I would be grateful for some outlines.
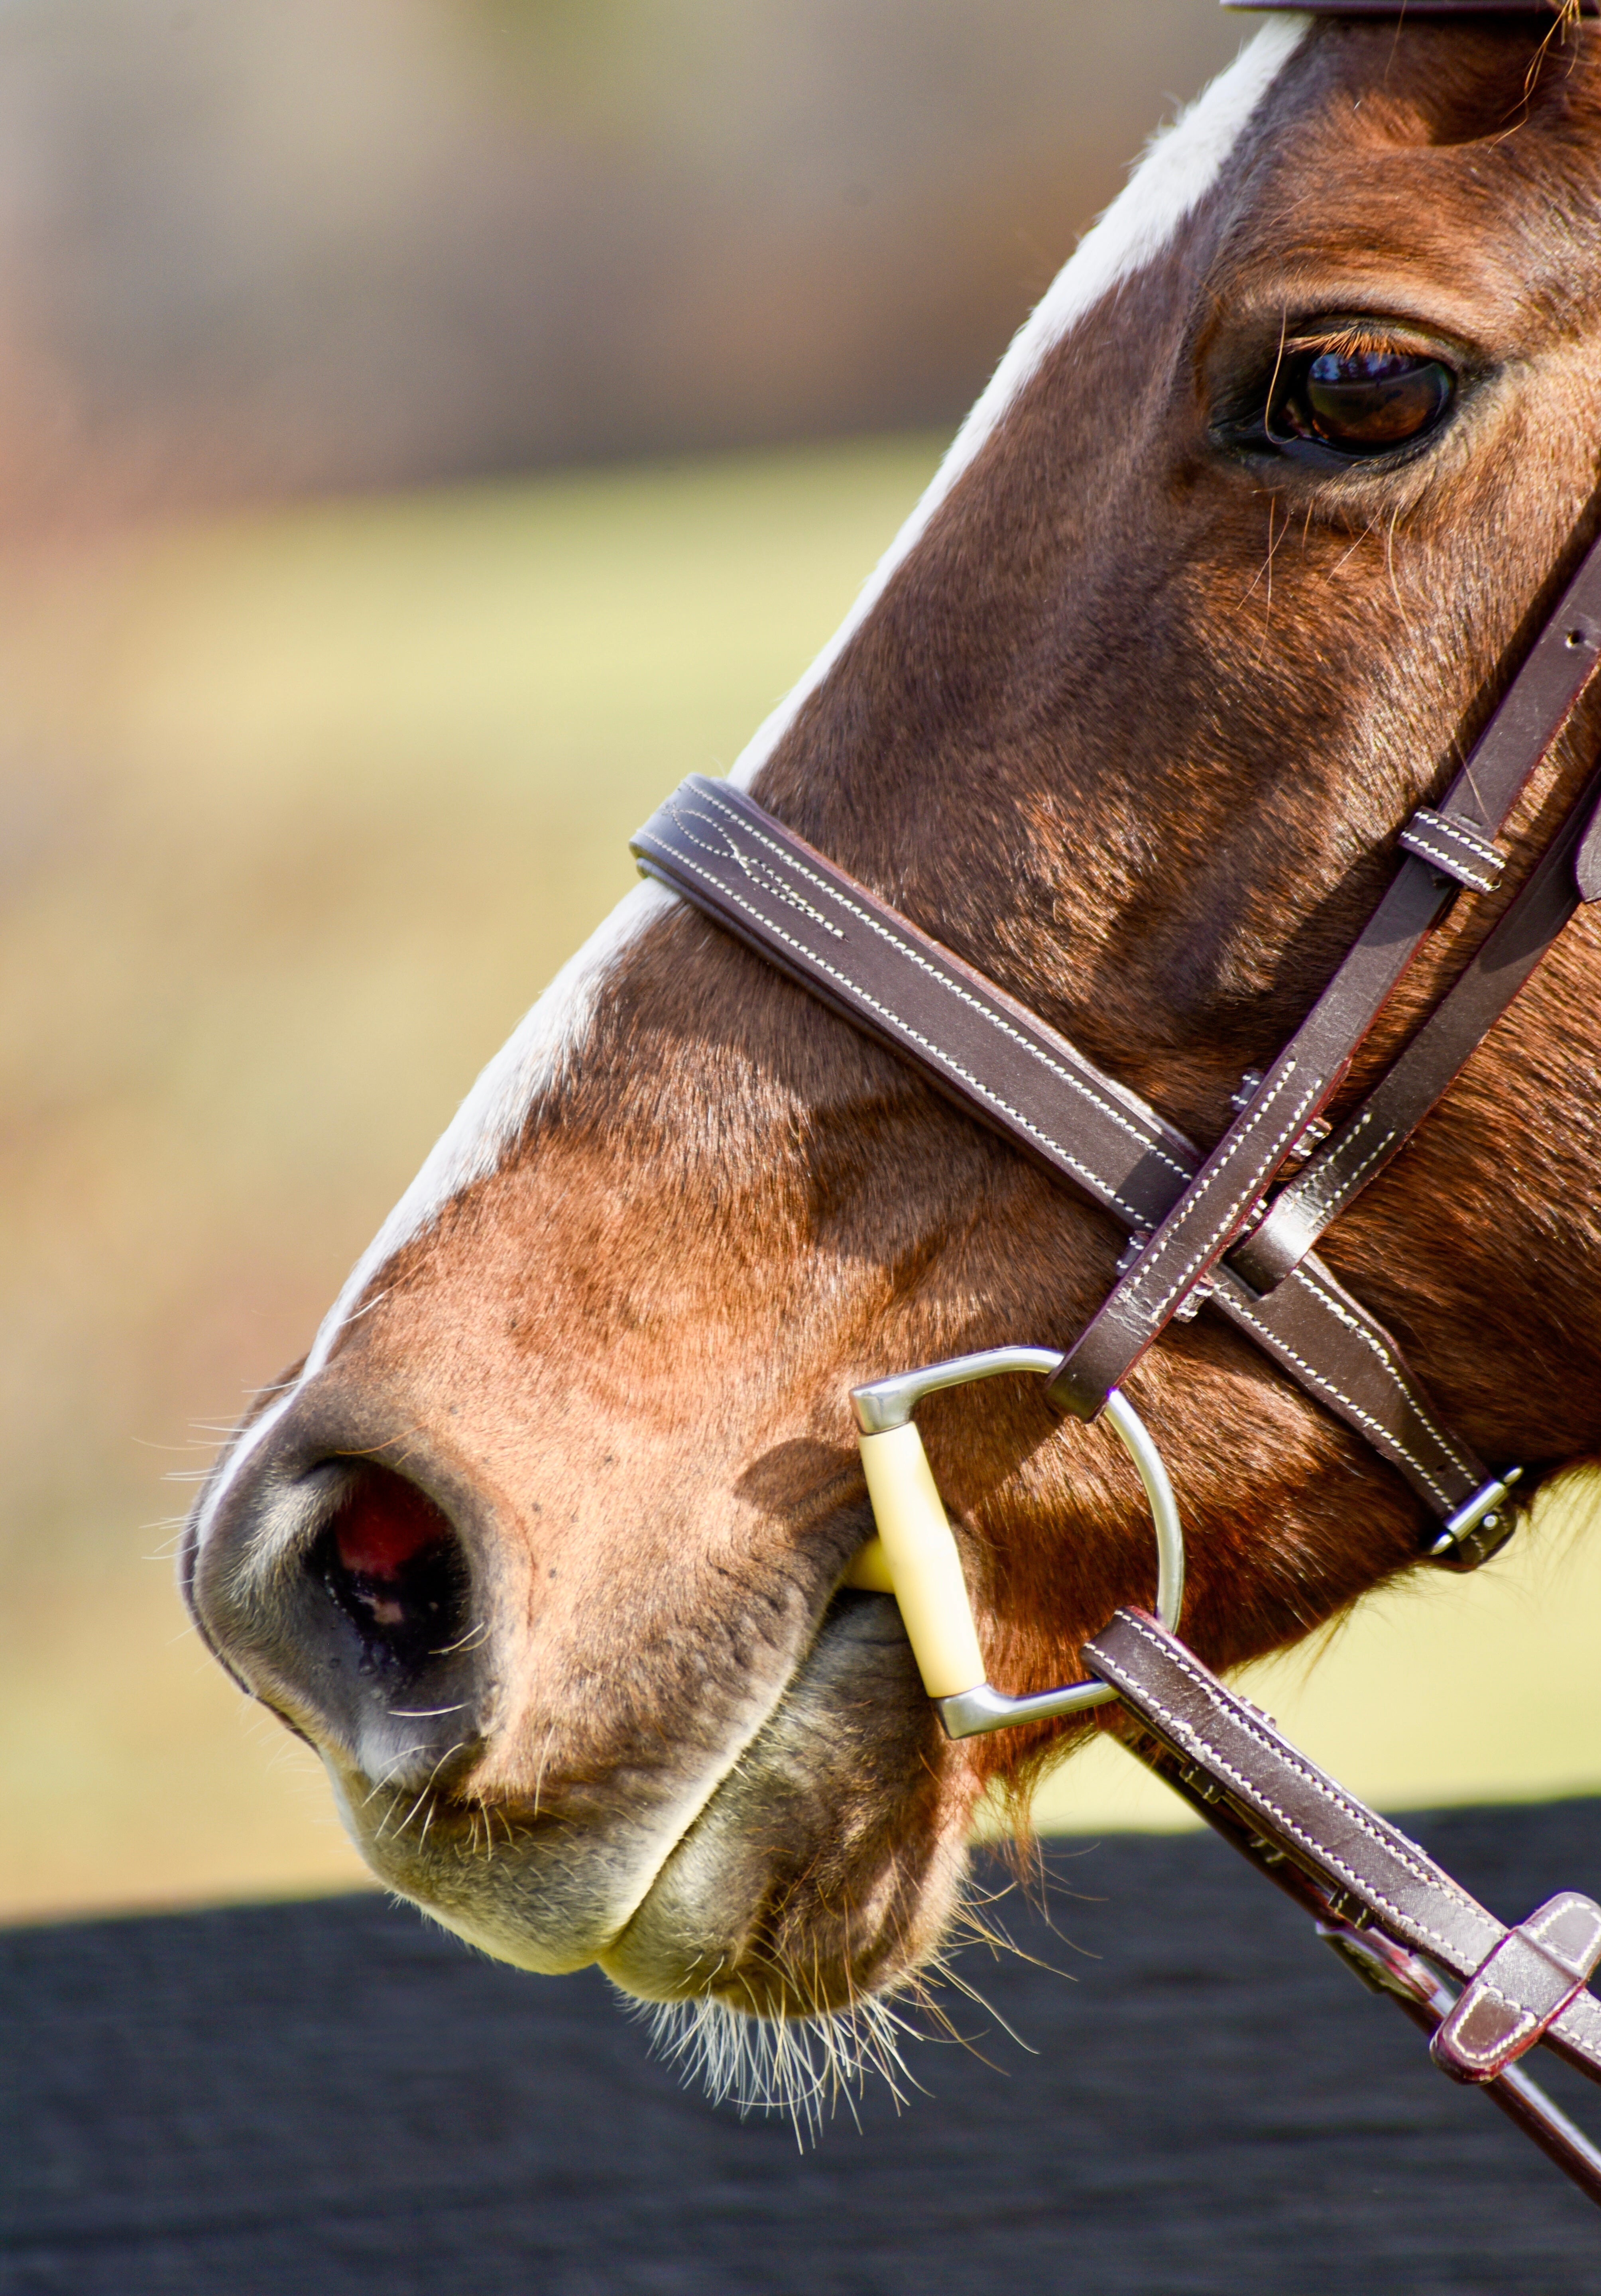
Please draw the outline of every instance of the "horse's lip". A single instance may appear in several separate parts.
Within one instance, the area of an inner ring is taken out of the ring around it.
[[[693,1810],[661,1851],[650,1880],[632,1909],[619,1924],[616,1936],[623,1934],[665,1867],[735,1773],[748,1749],[779,1716],[830,1629],[842,1585],[832,1589],[810,1639],[797,1652],[786,1674],[753,1725],[748,1725],[735,1751],[724,1748],[721,1759],[709,1767],[703,1790]],[[542,1787],[529,1796],[497,1795],[466,1799],[442,1784],[427,1790],[434,1815],[430,1823],[431,1835],[453,1830],[472,1835],[488,1821],[521,1829],[526,1836],[539,1829],[552,1834],[574,1818],[591,1815],[587,1808],[577,1810],[567,1807],[560,1787]],[[344,1783],[359,1789],[364,1807],[381,1799],[415,1800],[418,1790],[415,1780],[378,1783],[353,1767]],[[256,1691],[249,1693],[327,1759],[329,1751],[309,1736],[300,1724]],[[891,1600],[851,1588],[854,1599]]]
[[[891,1596],[852,1590],[846,1603],[833,1603],[766,1719],[660,1861],[628,1918],[597,1958],[609,1976],[639,1997],[669,2001],[715,1997],[739,2009],[775,2013],[774,1981],[783,1964],[769,1949],[768,1922],[816,1899],[802,1924],[813,1938],[813,1983],[838,1977],[842,2002],[876,1986],[885,1967],[897,1968],[914,1941],[899,1915],[884,1924],[874,1909],[890,1876],[903,1913],[923,1901],[924,1882],[899,1854],[884,1857],[883,1816],[902,1808],[909,1780],[932,1784],[940,1767],[925,1737],[932,1721]],[[854,1881],[834,1904],[835,1884],[818,1878],[848,1838],[851,1870],[866,1890],[858,1900]],[[751,1827],[748,1800],[776,1793],[771,1824]],[[841,1810],[850,1808],[854,1822],[841,1833]]]
[[[379,1880],[494,1956],[546,1974],[595,1963],[608,1969],[671,1868],[757,1745],[780,1721],[802,1677],[848,1642],[832,1592],[816,1631],[801,1644],[780,1685],[729,1737],[658,1832],[650,1833],[647,1811],[618,1811],[616,1825],[595,1823],[597,1812],[589,1797],[546,1789],[538,1795],[477,1797],[441,1784],[436,1792],[412,1782],[378,1783],[320,1747],[350,1837]],[[850,1605],[885,1605],[890,1598],[851,1593]],[[575,1844],[592,1854],[563,1855],[563,1846]],[[685,1968],[685,1988],[694,1990],[693,1972]]]
[[[799,1635],[784,1673],[746,1707],[731,1714],[725,1734],[706,1748],[701,1767],[667,1784],[654,1812],[650,1799],[611,1808],[592,1785],[544,1777],[534,1792],[474,1792],[460,1764],[449,1777],[375,1778],[332,1742],[313,1741],[329,1775],[347,1832],[375,1878],[499,1959],[547,1972],[605,1960],[756,1742],[768,1730],[829,1636],[838,1586],[824,1581],[811,1632]]]

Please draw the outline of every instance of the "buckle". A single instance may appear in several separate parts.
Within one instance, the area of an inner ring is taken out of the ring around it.
[[[1501,1505],[1524,1472],[1521,1466],[1512,1466],[1479,1487],[1446,1521],[1428,1553],[1428,1559],[1438,1566],[1462,1572],[1476,1570],[1498,1554],[1510,1539],[1517,1527],[1517,1516]]]

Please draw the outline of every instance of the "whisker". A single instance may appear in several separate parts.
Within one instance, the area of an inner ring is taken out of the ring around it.
[[[451,1644],[431,1651],[429,1655],[437,1658],[463,1653],[488,1636],[489,1630],[487,1621],[481,1621],[472,1626],[462,1637]]]
[[[397,1837],[403,1834],[417,1812],[431,1796],[434,1784],[440,1769],[455,1752],[462,1750],[463,1741],[445,1751],[435,1764],[415,1803],[396,1830]],[[383,1831],[383,1824],[378,1829],[381,1837]],[[427,1829],[425,1824],[423,1831],[424,1838]],[[431,1808],[430,1816],[431,1821],[432,1811]]]
[[[777,2113],[788,2120],[800,2145],[818,2141],[825,2120],[844,2101],[854,2120],[869,2079],[883,2081],[899,2108],[909,2105],[911,2091],[924,2091],[907,2066],[906,2044],[940,2037],[988,2064],[990,2061],[953,2023],[929,1981],[949,1985],[976,2005],[1019,2047],[1030,2046],[941,1953],[883,1995],[864,1997],[858,1990],[846,1951],[847,2004],[840,2008],[825,2007],[816,1946],[811,1972],[804,1978],[789,1956],[770,1944],[763,1958],[783,1984],[784,1997],[800,2005],[796,2013],[768,2017],[733,2005],[712,1993],[725,1965],[710,1972],[701,1992],[686,2000],[659,2005],[628,2002],[631,2012],[648,2020],[653,2046],[688,2085],[699,2082],[713,2103],[732,2103],[743,2116]],[[984,1943],[992,1953],[1019,1950],[987,1914],[999,1894],[970,1885],[953,1917],[950,1932]]]

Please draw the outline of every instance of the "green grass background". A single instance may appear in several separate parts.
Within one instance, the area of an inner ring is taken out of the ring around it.
[[[5,1619],[3,1911],[14,1915],[341,1886],[360,1878],[309,1756],[238,1699],[186,1629],[170,1583],[171,1521],[216,1423],[293,1355],[474,1074],[548,976],[632,880],[626,836],[685,772],[722,770],[838,619],[933,466],[940,441],[915,437],[255,514],[0,562],[0,1479]],[[1512,1555],[1473,1581],[1421,1573],[1313,1649],[1256,1672],[1253,1693],[1355,1788],[1389,1805],[1601,1790],[1601,1540],[1581,1538],[1588,1496],[1576,1483],[1547,1505]],[[1070,1832],[1176,1822],[1177,1808],[1110,1746],[1075,1759],[1044,1790],[1040,1822]]]

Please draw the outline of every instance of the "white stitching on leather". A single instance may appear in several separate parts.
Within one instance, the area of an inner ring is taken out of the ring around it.
[[[1523,2054],[1518,2045],[1526,2034],[1538,2034],[1543,2021],[1539,2015],[1492,1983],[1475,1978],[1469,1982],[1446,2022],[1452,2028],[1444,2045],[1451,2055],[1464,2064],[1484,2067],[1507,2056],[1508,2052]],[[1497,2043],[1488,2048],[1466,2046],[1459,2038],[1458,2019],[1468,2013],[1480,1999],[1490,1998],[1512,2013],[1512,2023]],[[1548,2027],[1556,2019],[1544,2020]]]
[[[790,867],[867,927],[950,994],[974,1010],[1059,1080],[1071,1087],[1149,1153],[1155,1156],[1187,1185],[1193,1174],[1137,1127],[1129,1117],[1035,1045],[1004,1017],[962,984],[947,976],[920,951],[899,938],[833,885],[809,870],[745,819],[737,808],[723,804],[722,808],[744,833],[755,838]],[[900,1016],[875,1004],[873,1009],[883,1011],[911,1037],[916,1035]],[[845,974],[835,975],[867,1001],[865,992]],[[688,839],[682,815],[675,810],[673,820]],[[716,800],[699,791],[695,798],[709,805]],[[743,867],[743,857],[733,852],[728,856]],[[1104,1192],[1109,1185],[1097,1177],[1096,1186]],[[948,1061],[954,1073],[965,1074]],[[986,1093],[998,1107],[1005,1105]],[[809,950],[801,952],[819,962]]]
[[[1475,873],[1469,863],[1454,849],[1442,850],[1422,833],[1409,827],[1401,832],[1399,841],[1405,850],[1433,862],[1454,878],[1483,893],[1494,892],[1498,882],[1498,873]]]
[[[875,1001],[848,974],[826,964],[817,953],[789,936],[735,895],[711,873],[681,855],[679,860],[827,976],[842,983],[997,1111],[1008,1116],[1086,1182],[1094,1191],[1139,1226],[1142,1218],[1099,1174],[963,1069],[942,1049],[918,1034],[899,1014]],[[1048,1070],[1187,1181],[1192,1177],[1158,1147],[1153,1146],[1125,1117],[1009,1025],[1003,1017],[948,977],[833,887],[795,863],[794,867],[886,941],[1030,1054]],[[1231,1309],[1268,1341],[1271,1351],[1296,1364],[1313,1384],[1337,1400],[1385,1448],[1407,1462],[1447,1512],[1455,1499],[1412,1448],[1236,1299],[1230,1292]],[[1440,1447],[1470,1485],[1477,1480],[1436,1427],[1387,1350],[1322,1287],[1297,1268],[1290,1279],[1301,1283],[1375,1356],[1422,1424],[1429,1427]],[[751,828],[735,807],[718,808],[787,862],[784,849]],[[690,833],[681,809],[674,808],[673,819],[688,843],[700,844]],[[743,868],[743,857],[729,856]],[[797,904],[809,914],[808,904]]]
[[[1356,1146],[1361,1130],[1375,1120],[1372,1111],[1363,1112],[1347,1140],[1322,1167],[1323,1174],[1334,1184],[1331,1193],[1320,1185],[1318,1173],[1310,1174],[1303,1200],[1314,1216],[1326,1221],[1342,1209],[1358,1188],[1360,1180],[1398,1137],[1397,1128],[1392,1125],[1361,1161],[1342,1175],[1338,1166],[1342,1156]],[[1293,1197],[1298,1184],[1293,1183],[1289,1194]]]
[[[846,934],[784,881],[778,870],[769,864],[751,859],[736,852],[731,856],[743,872],[754,880],[764,882],[771,896],[807,915],[822,930],[836,939],[844,941]]]
[[[1200,1207],[1199,1201],[1189,1213],[1180,1204],[1169,1218],[1167,1231],[1143,1255],[1123,1286],[1125,1300],[1143,1310],[1148,1322],[1157,1323],[1185,1290],[1195,1270],[1203,1265],[1231,1227],[1280,1150],[1301,1131],[1307,1110],[1314,1103],[1322,1081],[1317,1077],[1304,1089],[1290,1117],[1262,1159],[1260,1153],[1243,1188],[1225,1210],[1213,1228],[1158,1301],[1147,1307],[1140,1296],[1142,1283]],[[1288,1088],[1298,1064],[1292,1060],[1272,1088],[1253,1105],[1248,1119],[1211,1178],[1215,1184],[1231,1162],[1249,1147],[1249,1132],[1264,1119],[1275,1100]],[[1118,1297],[1114,1291],[1105,1306]]]
[[[1392,1354],[1360,1317],[1352,1315],[1332,1293],[1301,1267],[1288,1279],[1304,1285],[1366,1345],[1402,1392],[1418,1419],[1432,1429],[1439,1447],[1473,1489],[1482,1480],[1482,1471],[1462,1454],[1438,1427]]]
[[[1367,1155],[1351,1168],[1343,1168],[1343,1160],[1356,1145],[1362,1130],[1375,1120],[1373,1111],[1366,1111],[1358,1118],[1350,1133],[1329,1154],[1318,1160],[1285,1188],[1256,1234],[1271,1243],[1285,1225],[1305,1235],[1295,1255],[1297,1260],[1313,1249],[1325,1229],[1351,1201],[1363,1178],[1398,1138],[1397,1128],[1391,1126]]]
[[[1421,1424],[1427,1427],[1437,1447],[1472,1488],[1481,1479],[1437,1424],[1391,1353],[1373,1332],[1302,1268],[1293,1270],[1287,1280],[1302,1285],[1373,1354],[1401,1394]],[[1400,1437],[1363,1408],[1277,1335],[1230,1292],[1231,1308],[1267,1337],[1271,1348],[1297,1364],[1313,1382],[1346,1406],[1355,1418],[1378,1439],[1380,1448],[1387,1447],[1408,1462],[1449,1513],[1456,1499]]]
[[[1496,2000],[1504,2007],[1533,2023],[1548,2019],[1548,2013],[1533,2004],[1489,1980],[1477,1977],[1469,1982],[1478,1994]],[[1559,2005],[1565,2005],[1565,1998],[1582,1988],[1583,1980],[1577,1980],[1553,1986]],[[1498,1959],[1504,1948],[1517,1942],[1517,1933],[1515,1930],[1493,1949],[1484,1965],[1488,1966]],[[1554,2017],[1557,2011],[1554,2010],[1548,2015]]]
[[[1453,1496],[1401,1439],[1348,1395],[1329,1378],[1289,1345],[1231,1293],[1231,1310],[1267,1338],[1273,1351],[1293,1361],[1317,1385],[1339,1401],[1358,1423],[1365,1428],[1380,1449],[1392,1451],[1408,1463],[1441,1504],[1442,1510],[1449,1513],[1454,1504]],[[1409,1402],[1414,1400],[1392,1364],[1387,1365]]]
[[[1392,1354],[1371,1328],[1301,1267],[1293,1272],[1292,1279],[1311,1292],[1371,1352],[1403,1393],[1419,1419],[1432,1425],[1431,1416]],[[1482,1471],[1450,1444],[1441,1430],[1433,1430],[1440,1447],[1473,1488],[1482,1480]]]
[[[1500,849],[1488,833],[1482,834],[1472,824],[1453,813],[1441,814],[1427,808],[1418,808],[1401,833],[1403,837],[1411,832],[1418,821],[1437,831],[1449,841],[1458,840],[1492,867],[1501,865],[1505,859]]]
[[[1368,1878],[1343,1861],[1269,1798],[1260,1786],[1227,1761],[1196,1726],[1162,1704],[1142,1681],[1138,1692],[1139,1702],[1149,1704],[1178,1737],[1199,1747],[1211,1765],[1236,1784],[1246,1800],[1264,1805],[1287,1835],[1294,1839],[1356,1890],[1418,1936],[1444,1950],[1450,1966],[1457,1963],[1462,1945],[1385,1897]],[[1499,1932],[1490,1949],[1507,1933],[1440,1869],[1414,1863],[1386,1832],[1381,1832],[1362,1805],[1351,1801],[1322,1774],[1245,1714],[1230,1710],[1227,1718],[1295,1775],[1422,1885],[1452,1899],[1472,1920],[1488,1923]],[[1187,1677],[1215,1711],[1218,1703],[1216,1688],[1179,1647],[1158,1639],[1136,1614],[1124,1611],[1119,1618]]]
[[[947,976],[915,947],[904,941],[826,879],[820,878],[751,824],[735,808],[723,808],[746,834],[756,837],[783,861],[940,984],[941,988],[980,1013],[998,1030],[1096,1108],[1113,1124],[1163,1163],[1187,1185],[1192,1174],[1145,1134],[1123,1113],[1021,1033],[1004,1016],[961,984]]]
[[[943,1048],[929,1040],[890,1008],[881,1004],[843,971],[826,963],[817,953],[787,933],[701,866],[679,854],[674,854],[676,865],[689,870],[715,887],[722,898],[760,922],[764,931],[797,951],[817,970],[847,988],[866,1007],[878,1013],[907,1040],[919,1046],[933,1062],[963,1081],[976,1095],[1005,1115],[1080,1176],[1090,1188],[1138,1226],[1142,1217],[1099,1174],[956,1062]]]
[[[1581,1982],[1554,2014],[1543,2021],[1537,2014],[1531,2021],[1544,2022],[1546,2030],[1559,2036],[1566,2044],[1580,2050],[1593,2063],[1601,2063],[1601,2049],[1595,2036],[1588,2029],[1594,2021],[1586,2012],[1601,2006],[1587,1985]],[[1526,2005],[1509,1998],[1501,1989],[1487,1982],[1482,1990],[1495,1995],[1507,2006],[1527,2015]],[[1459,1999],[1465,2000],[1480,1981],[1476,1977],[1470,1980]],[[1486,2061],[1474,2058],[1466,2051],[1458,2051],[1466,2062]],[[1486,1961],[1499,1954],[1501,1947],[1498,1943]]]

